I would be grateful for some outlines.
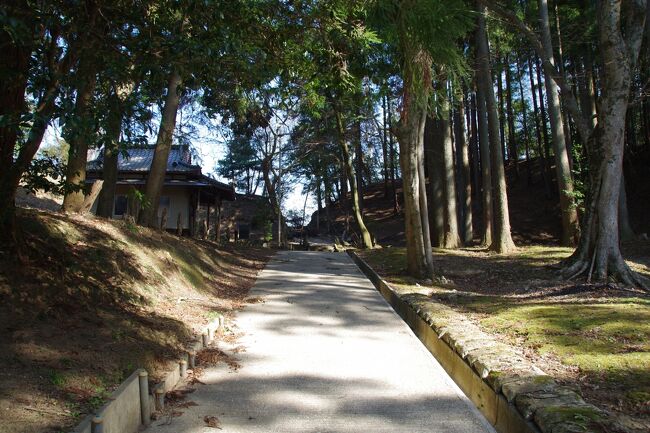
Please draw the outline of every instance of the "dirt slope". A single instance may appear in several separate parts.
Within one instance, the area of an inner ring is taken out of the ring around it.
[[[506,169],[509,207],[512,236],[517,245],[558,245],[561,232],[560,210],[554,184],[552,187],[551,196],[547,196],[537,158],[530,163],[531,175],[529,184],[528,177],[527,163],[523,161],[519,165],[519,177],[511,164]],[[383,183],[364,186],[364,211],[365,221],[371,232],[381,245],[404,246],[404,226],[403,213],[394,214],[392,197],[385,197]],[[631,224],[637,234],[650,234],[650,184],[644,174],[645,167],[650,159],[650,151],[633,161],[629,161],[626,168],[629,211]],[[338,201],[332,205],[332,235],[341,236],[346,227],[355,230],[353,218],[350,211],[346,213]],[[475,192],[473,203],[473,225],[475,235],[481,231],[482,219],[479,199]],[[323,209],[320,218],[321,235],[326,233],[326,213]],[[315,235],[316,229],[316,213],[314,213],[309,224],[310,231]],[[398,203],[403,203],[401,184],[397,183]],[[475,237],[475,244],[481,240]]]
[[[219,247],[211,243],[182,238],[116,221],[70,216],[32,210],[19,210],[19,219],[24,235],[29,263],[20,264],[0,251],[0,365],[0,432],[64,432],[86,413],[99,406],[114,387],[137,367],[144,366],[155,377],[180,350],[194,332],[219,314],[227,315],[245,303],[248,290],[270,255],[270,251]]]

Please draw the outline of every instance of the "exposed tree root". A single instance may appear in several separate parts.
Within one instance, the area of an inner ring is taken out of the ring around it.
[[[583,257],[572,257],[568,259],[562,265],[560,273],[562,277],[570,281],[580,277],[585,277],[587,283],[597,282],[606,284],[610,282],[618,282],[628,286],[641,288],[646,291],[650,291],[650,285],[646,278],[633,271],[621,257],[615,257],[605,261],[605,266],[597,266],[596,254],[595,251],[591,258]]]

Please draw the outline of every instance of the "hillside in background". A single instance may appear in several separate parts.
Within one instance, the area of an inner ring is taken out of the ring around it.
[[[41,432],[64,431],[77,422],[82,415],[101,405],[113,388],[138,367],[146,367],[154,378],[177,356],[194,333],[219,314],[228,315],[243,305],[257,274],[271,254],[269,250],[243,249],[183,238],[118,221],[20,209],[18,216],[23,235],[25,262],[20,263],[11,257],[0,256],[0,362],[3,366],[0,376],[0,429],[4,432]]]
[[[512,234],[515,242],[520,245],[531,245],[535,244],[550,245],[558,244],[561,230],[558,200],[556,196],[547,196],[538,166],[538,160],[531,160],[531,183],[527,183],[527,167],[525,162],[519,163],[519,177],[517,177],[513,166],[507,166],[506,171],[508,182],[508,196]],[[364,210],[365,222],[379,244],[383,246],[391,245],[400,246],[404,245],[404,221],[402,212],[395,214],[393,210],[393,202],[391,196],[385,197],[383,183],[367,185],[364,189]],[[650,233],[650,182],[628,182],[628,202],[631,224],[637,234]],[[350,211],[346,213],[338,201],[332,204],[331,211],[333,221],[331,234],[340,237],[347,227],[354,231],[354,220]],[[626,170],[630,176],[638,178],[646,176],[643,167],[648,157],[639,156],[633,163],[626,163]],[[481,231],[482,219],[476,198],[473,202],[474,210],[473,214],[474,238],[475,243],[481,242],[477,235]],[[327,234],[326,213],[324,209],[320,216],[320,234]],[[316,232],[317,210],[311,217],[309,228],[312,233]],[[399,204],[403,203],[402,190],[399,181],[397,190]]]

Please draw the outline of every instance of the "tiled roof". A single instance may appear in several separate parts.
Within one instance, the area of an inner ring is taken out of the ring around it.
[[[135,171],[146,172],[150,170],[154,154],[154,146],[148,146],[128,149],[128,150],[119,154],[118,159],[118,171]],[[169,155],[167,163],[167,173],[176,172],[200,172],[201,168],[197,165],[191,164],[191,160],[188,152],[180,146],[172,146]],[[94,150],[89,155],[87,169],[91,171],[101,170],[103,162],[103,150]]]

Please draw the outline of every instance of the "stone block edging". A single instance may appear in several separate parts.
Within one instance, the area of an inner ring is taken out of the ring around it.
[[[556,382],[526,359],[515,348],[497,341],[450,307],[435,301],[425,295],[413,293],[400,295],[353,251],[347,251],[352,259],[396,312],[408,325],[461,389],[499,433],[556,433],[625,431],[612,417],[595,406],[587,403],[573,390]]]
[[[94,414],[90,414],[83,419],[71,433],[134,433],[140,431],[142,427],[148,425],[152,414],[157,410],[161,410],[164,405],[164,394],[176,387],[186,374],[186,370],[194,367],[196,354],[212,342],[215,336],[224,326],[224,317],[220,316],[204,327],[202,333],[195,336],[195,341],[189,345],[184,354],[178,361],[170,362],[170,368],[161,381],[149,387],[147,371],[141,368],[132,373],[110,396],[107,402],[98,409]]]

